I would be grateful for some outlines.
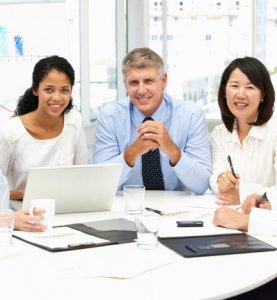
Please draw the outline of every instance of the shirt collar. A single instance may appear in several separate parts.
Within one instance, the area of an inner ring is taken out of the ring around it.
[[[248,136],[250,136],[257,139],[263,140],[265,136],[266,132],[266,124],[262,124],[264,125],[256,126],[252,126],[249,132]]]
[[[247,138],[251,137],[255,139],[264,140],[264,139],[266,132],[266,124],[262,124],[264,125],[256,126],[251,126],[250,130],[246,138]],[[240,143],[239,137],[238,135],[237,126],[235,122],[235,124],[232,133],[230,133],[225,137],[226,142],[235,142]]]
[[[165,118],[167,110],[166,99],[164,96],[163,100],[158,108],[155,112],[151,117],[155,120],[159,121],[163,121]],[[135,127],[139,127],[139,126],[143,121],[146,116],[144,115],[130,102],[131,104],[130,108],[131,108],[131,117],[135,126]]]

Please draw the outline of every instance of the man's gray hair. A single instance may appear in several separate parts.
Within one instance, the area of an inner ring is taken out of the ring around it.
[[[144,47],[145,48],[136,48],[134,49],[126,55],[122,62],[122,72],[124,81],[125,82],[127,69],[132,67],[137,68],[143,68],[153,66],[157,67],[158,70],[161,77],[164,75],[164,64],[163,60],[157,53],[152,50],[148,48]]]

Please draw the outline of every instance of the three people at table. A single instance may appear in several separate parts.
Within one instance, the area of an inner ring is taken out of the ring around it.
[[[126,89],[128,97],[106,106],[101,110],[97,120],[94,151],[92,159],[93,163],[113,163],[118,162],[123,163],[123,172],[120,180],[119,189],[128,184],[144,184],[147,189],[186,190],[199,194],[204,193],[208,187],[211,168],[210,146],[205,116],[201,109],[195,103],[175,99],[164,92],[167,84],[167,75],[164,70],[164,64],[160,56],[149,48],[137,48],[132,51],[123,59],[122,70]],[[158,149],[158,166],[151,167],[147,156]],[[149,178],[157,179],[162,174],[162,179],[155,182],[149,182]],[[155,169],[155,173],[150,175],[150,169]]]
[[[120,187],[126,184],[145,184],[143,158],[145,154],[159,150],[160,170],[163,184],[161,189],[172,190],[188,190],[201,195],[206,191],[211,173],[211,165],[208,134],[204,113],[193,103],[174,99],[164,92],[167,82],[167,77],[161,57],[150,48],[136,48],[124,58],[122,69],[128,97],[105,107],[99,115],[97,123],[93,163],[123,162],[124,167],[120,182]],[[246,57],[234,60],[223,72],[218,95],[218,99],[224,125],[217,126],[212,134],[213,174],[210,179],[212,190],[217,191],[220,204],[233,204],[240,202],[238,185],[245,182],[260,183],[265,187],[276,184],[275,158],[276,122],[272,117],[274,101],[274,89],[265,66],[255,58]],[[56,55],[40,60],[34,68],[32,87],[27,90],[18,103],[15,115],[0,132],[0,167],[8,178],[11,189],[11,199],[22,199],[29,167],[41,166],[88,163],[86,143],[79,115],[72,108],[71,94],[74,83],[74,70],[66,60]],[[249,217],[226,207],[218,210],[215,215],[215,225],[234,227],[234,223],[228,223],[228,217],[233,215],[233,220],[241,224],[237,229],[248,230]],[[237,172],[236,177],[226,168],[228,154],[231,156]],[[21,212],[21,219],[24,227],[24,218],[29,212]],[[257,209],[253,209],[252,216]]]

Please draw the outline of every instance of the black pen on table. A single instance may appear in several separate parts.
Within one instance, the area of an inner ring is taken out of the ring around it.
[[[228,161],[231,169],[232,175],[236,178],[237,178],[233,167],[232,161],[230,155],[228,155],[227,158]]]
[[[145,209],[151,212],[158,213],[156,214],[162,215],[162,211],[155,209],[147,207]]]

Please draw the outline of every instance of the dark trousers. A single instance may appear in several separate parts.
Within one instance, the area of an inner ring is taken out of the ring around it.
[[[240,295],[229,298],[227,299],[230,300],[276,300],[277,298],[277,278],[274,279],[266,284],[255,289]]]

